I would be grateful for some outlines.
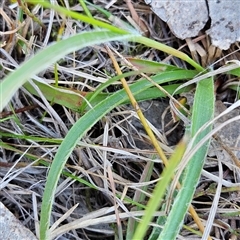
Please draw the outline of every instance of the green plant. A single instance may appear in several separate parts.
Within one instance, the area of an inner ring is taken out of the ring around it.
[[[23,85],[30,91],[35,92],[27,82],[28,79],[35,79],[36,83],[47,95],[51,96],[51,90],[61,94],[62,89],[57,88],[53,90],[51,86],[37,82],[37,78],[33,76],[38,73],[67,54],[88,46],[114,41],[129,41],[134,42],[158,49],[181,59],[193,66],[195,70],[180,69],[173,66],[169,66],[155,63],[148,63],[153,68],[157,67],[165,69],[151,78],[155,83],[160,84],[177,80],[187,81],[201,74],[208,74],[212,72],[207,71],[185,54],[179,51],[135,33],[129,32],[105,23],[48,3],[43,1],[33,1],[33,3],[38,3],[45,7],[49,7],[65,15],[91,24],[96,27],[100,27],[104,29],[81,33],[60,41],[39,52],[33,57],[23,64],[15,71],[7,76],[0,84],[1,97],[0,108],[1,112],[11,99],[14,93]],[[186,143],[180,146],[173,156],[169,164],[163,172],[162,179],[157,185],[151,199],[148,204],[147,209],[151,209],[145,215],[133,234],[127,235],[142,239],[152,218],[152,213],[156,210],[163,199],[171,177],[176,169],[179,160],[186,165],[182,182],[182,186],[179,190],[175,199],[168,218],[164,223],[164,226],[158,239],[175,239],[182,225],[182,222],[190,204],[198,181],[202,170],[204,161],[207,153],[210,139],[207,139],[204,145],[200,146],[198,144],[211,130],[211,126],[202,129],[207,123],[213,119],[215,98],[214,93],[214,82],[212,76],[204,75],[197,85],[192,113],[190,117],[191,126],[189,127],[188,132],[192,139],[185,153]],[[62,142],[51,165],[47,180],[42,203],[40,225],[40,239],[49,239],[51,234],[49,229],[50,223],[50,219],[55,193],[59,178],[68,159],[73,150],[87,131],[98,121],[114,108],[129,101],[128,97],[124,89],[107,96],[101,91],[115,81],[126,75],[113,78],[104,84],[94,93],[89,95],[87,98],[94,107],[90,110],[86,108],[86,105],[75,105],[79,98],[70,104],[67,96],[64,104],[76,111],[82,112],[86,111],[83,115],[72,127]],[[141,95],[144,91],[144,96],[139,99],[150,98],[163,95],[146,78],[140,81],[131,85],[130,90],[136,97]],[[178,90],[179,85],[170,85],[168,92],[176,94],[175,90]],[[188,157],[194,149],[194,155]],[[203,103],[208,98],[207,106]],[[58,101],[57,94],[53,98]],[[47,97],[50,102],[51,97]],[[148,65],[145,61],[144,66]],[[156,200],[157,196],[160,198]]]

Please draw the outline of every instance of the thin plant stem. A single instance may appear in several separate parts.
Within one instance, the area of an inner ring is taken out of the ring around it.
[[[169,165],[168,160],[162,149],[159,144],[155,136],[145,118],[140,108],[131,91],[125,79],[126,78],[121,78],[120,80],[129,98],[132,105],[136,111],[147,133],[151,140],[153,145],[158,153],[158,154],[162,160],[166,168]],[[189,212],[198,226],[201,232],[203,233],[204,231],[204,227],[198,215],[192,205],[190,205],[189,210]],[[118,75],[119,75],[123,74],[113,54],[108,46],[106,46],[106,49],[112,61],[116,71]],[[181,187],[180,183],[178,181],[177,185],[177,189],[180,189]],[[210,236],[209,238],[208,236],[208,240],[211,240]]]

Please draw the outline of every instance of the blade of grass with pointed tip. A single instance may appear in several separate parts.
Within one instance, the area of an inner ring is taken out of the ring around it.
[[[183,223],[183,220],[187,212],[189,206],[192,200],[197,184],[199,180],[209,146],[210,140],[208,140],[195,154],[190,160],[184,172],[184,176],[181,188],[175,200],[172,208],[167,218],[166,222],[158,240],[175,239]],[[208,78],[203,80],[198,83],[194,99],[194,103],[193,107],[191,127],[191,136],[194,137],[197,132],[201,127],[212,119],[214,115],[214,104],[215,100],[214,91],[214,84],[212,78]],[[211,127],[209,127],[202,131],[196,138],[192,147],[196,146],[201,139],[205,136],[211,131]]]
[[[83,113],[85,109],[90,110],[86,102],[83,98],[84,96],[88,101],[93,107],[103,100],[107,97],[111,95],[110,93],[102,93],[101,91],[87,92],[83,92],[66,88],[60,87],[57,88],[47,84],[36,81],[34,82],[38,87],[48,101],[50,101],[54,98],[53,102],[62,106],[69,108],[74,111],[78,112]],[[148,91],[144,93],[140,93],[135,96],[137,101],[140,101],[165,97],[165,94],[155,87],[148,89]],[[190,86],[181,89],[175,93],[175,91],[181,84],[172,84],[162,87],[170,94],[174,94],[172,93],[178,94],[183,92],[190,91],[194,86]],[[28,90],[32,94],[39,97],[39,95],[37,92],[29,82],[24,83],[24,88]],[[133,75],[134,72],[130,72],[130,74],[128,73],[123,74],[113,78],[111,78],[115,81],[119,79],[119,77],[123,77]],[[127,99],[127,101],[122,104],[126,104],[130,102]],[[105,87],[111,84],[109,83],[103,87]],[[144,80],[140,80],[141,82]]]
[[[115,107],[119,105],[128,100],[128,97],[124,89],[115,93],[98,104],[94,108],[90,110],[77,121],[70,130],[61,144],[54,159],[48,175],[47,181],[44,193],[41,213],[40,224],[40,235],[42,240],[48,239],[48,229],[50,222],[50,220],[52,205],[57,184],[59,178],[62,170],[68,158],[75,147],[77,143],[88,130],[99,120],[107,113]],[[195,71],[179,70],[175,72],[167,72],[161,74],[155,79],[157,83],[161,84],[161,83],[179,79],[182,79],[182,77],[191,76]],[[133,94],[137,94],[147,89],[153,85],[147,80],[143,82],[138,82],[130,86],[131,91]]]
[[[148,203],[146,208],[145,213],[140,222],[138,225],[136,232],[134,234],[133,239],[143,239],[146,232],[148,228],[150,222],[153,217],[154,212],[156,211],[160,204],[162,200],[167,187],[172,178],[174,174],[174,172],[184,153],[186,148],[186,138],[185,138],[178,144],[176,148],[169,161],[169,164],[167,168],[164,168],[163,172],[159,181],[155,187],[152,195]]]
[[[127,58],[128,61],[135,67],[141,71],[145,73],[156,73],[160,72],[173,70],[174,71],[182,69],[175,66],[167,64],[157,62],[146,60],[134,58]]]

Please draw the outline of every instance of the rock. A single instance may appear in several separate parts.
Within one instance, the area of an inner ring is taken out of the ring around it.
[[[211,38],[212,42],[213,45],[218,47],[224,50],[227,50],[233,42],[240,41],[240,18],[239,14],[240,6],[240,2],[235,0],[234,1],[212,0],[208,0],[209,11],[209,15],[211,19],[211,26],[209,30],[207,32]]]
[[[37,240],[36,236],[28,229],[21,224],[19,220],[17,220],[13,214],[0,202],[0,227],[1,239],[6,239],[23,240]]]
[[[151,3],[152,10],[164,21],[167,23],[173,33],[179,38],[183,39],[195,36],[197,36],[199,32],[205,25],[208,20],[208,10],[206,5],[205,0],[199,0],[190,5],[188,1],[171,0],[163,1],[153,0]],[[201,9],[201,11],[198,10]]]
[[[201,0],[190,2],[192,1],[178,0],[168,0],[164,1],[154,0],[145,0],[146,3],[151,5],[153,12],[169,25],[171,30],[175,36],[181,39],[184,39],[197,36],[200,30],[202,30],[209,19],[211,20],[211,24],[210,29],[207,29],[206,33],[211,37],[212,43],[215,46],[221,48],[219,49],[227,50],[233,42],[240,41],[240,16],[239,18],[240,1],[236,0],[231,1],[215,0]]]

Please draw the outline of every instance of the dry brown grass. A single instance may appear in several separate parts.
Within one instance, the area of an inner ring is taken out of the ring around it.
[[[121,221],[123,235],[125,234],[128,214],[131,209],[132,218],[140,215],[139,211],[132,211],[134,206],[123,199],[126,197],[132,199],[137,189],[143,186],[149,186],[145,195],[150,196],[151,191],[162,170],[162,164],[145,133],[136,122],[137,117],[134,111],[126,106],[121,106],[111,112],[86,134],[82,141],[72,154],[66,167],[66,171],[87,181],[93,185],[95,189],[82,184],[70,177],[62,175],[56,194],[52,215],[52,229],[62,226],[53,233],[53,237],[57,237],[60,231],[67,232],[60,239],[116,239],[116,221]],[[2,136],[1,141],[7,144],[0,147],[0,201],[13,212],[20,221],[38,236],[38,226],[41,201],[48,171],[48,167],[41,164],[33,165],[40,159],[51,162],[58,148],[58,143],[40,142],[31,137],[62,139],[71,127],[79,118],[80,114],[58,105],[52,105],[38,97],[32,95],[22,88],[14,97],[12,108],[1,114],[1,118],[11,115],[8,120],[0,121],[0,132],[29,136],[24,139]],[[64,25],[63,37],[76,32],[90,30],[91,26],[57,14],[53,17],[50,10],[35,10],[36,15],[47,28],[43,29],[30,18],[26,17],[21,36],[14,31],[14,25],[17,20],[16,8],[10,9],[8,1],[1,2],[0,31],[8,33],[1,36],[1,48],[0,58],[3,68],[0,73],[2,79],[6,74],[6,70],[17,66],[28,59],[34,52],[55,41],[60,27]],[[239,229],[239,190],[240,186],[234,175],[236,167],[232,162],[232,169],[224,165],[223,170],[223,187],[220,192],[215,187],[215,182],[219,181],[218,162],[215,155],[207,159],[202,177],[192,202],[200,217],[207,220],[215,195],[219,200],[215,203],[218,207],[211,234],[216,239],[237,239],[235,233],[230,231]],[[133,1],[132,5],[140,20],[135,23],[149,37],[181,50],[187,53],[204,66],[212,65],[217,67],[229,60],[240,59],[239,52],[239,47],[236,43],[227,51],[221,51],[212,46],[209,39],[204,33],[200,33],[199,37],[185,41],[181,41],[173,36],[164,22],[157,18],[143,2]],[[59,84],[82,91],[94,91],[100,83],[107,81],[110,76],[116,74],[104,48],[93,46],[74,53],[64,58],[59,64],[58,70]],[[161,61],[185,68],[189,67],[185,62],[153,49],[146,49],[130,44],[126,47],[116,43],[114,46],[122,56],[136,56],[150,60]],[[173,149],[167,141],[171,141],[173,146],[180,138],[169,139],[161,126],[165,125],[170,131],[175,125],[167,126],[171,119],[170,111],[164,121],[159,121],[159,127],[152,127],[159,139],[166,154],[171,155]],[[125,16],[133,21],[129,6],[123,1],[117,1],[111,4],[106,1],[94,1],[99,6],[104,8],[109,3],[108,11],[125,20]],[[229,83],[240,79],[224,79],[219,88],[219,94],[216,98],[232,103],[236,96],[236,92],[225,89]],[[198,230],[191,217],[187,216],[179,239],[198,239],[186,227]],[[54,83],[54,68],[50,67],[45,71],[39,74],[39,78],[44,78],[50,83]],[[150,183],[142,182],[149,166],[150,161],[156,161]],[[160,99],[159,113],[154,112],[155,118],[161,119],[162,114],[168,105],[168,101]],[[28,48],[24,55],[16,43],[19,38],[27,44]],[[82,11],[78,1],[69,1],[73,10]],[[182,136],[183,126],[176,128],[171,134]],[[103,20],[104,16],[90,7],[95,18]],[[115,194],[119,194],[122,198],[116,203]],[[116,85],[107,90],[114,91],[120,87]],[[36,105],[33,109],[24,107]],[[135,81],[133,76],[128,82]],[[17,114],[11,114],[13,108]],[[114,171],[107,167],[111,165]],[[128,70],[123,66],[122,71]],[[37,159],[33,162],[30,157]],[[140,204],[146,205],[146,201]]]

